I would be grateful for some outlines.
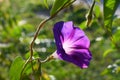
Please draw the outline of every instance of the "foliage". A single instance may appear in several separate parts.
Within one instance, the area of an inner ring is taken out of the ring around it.
[[[33,61],[33,65],[30,63],[28,64],[24,70],[24,74],[22,76],[22,80],[31,80],[33,79],[38,80],[41,73],[42,72],[41,80],[95,80],[93,79],[99,80],[118,80],[120,79],[119,74],[120,76],[120,59],[119,61],[120,55],[119,56],[120,50],[120,17],[115,14],[116,10],[120,9],[119,7],[120,1],[118,0],[102,0],[103,2],[103,12],[101,9],[101,4],[102,6],[101,0],[95,0],[96,2],[95,7],[94,5],[93,13],[94,17],[93,17],[91,25],[88,27],[85,26],[86,22],[86,20],[85,16],[90,9],[88,6],[89,6],[89,2],[85,3],[68,6],[73,0],[54,0],[41,0],[28,0],[30,1],[24,0],[0,0],[0,54],[0,80],[10,80],[8,79],[15,80],[19,80],[21,71],[23,68],[23,66],[30,55],[29,48],[31,41],[32,40],[35,33],[36,27],[44,18],[55,15],[56,14],[60,11],[62,11],[54,18],[49,21],[44,25],[45,27],[41,29],[40,33],[37,38],[35,42],[34,49],[34,58],[40,57],[42,61],[43,60],[48,56],[53,53],[56,49],[54,40],[53,38],[52,27],[55,23],[62,20],[63,21],[73,20],[75,23],[77,25],[86,32],[91,41],[91,46],[90,50],[92,51],[93,58],[88,69],[81,69],[77,67],[72,64],[62,61],[58,60],[53,60],[42,64],[42,68],[40,71],[40,68],[41,64],[37,61]],[[32,71],[32,66],[33,66],[34,69],[34,75]],[[47,7],[48,9],[45,8]],[[18,57],[15,56],[20,56]]]
[[[20,75],[22,74],[20,74],[22,70],[24,62],[22,58],[23,57],[17,57],[14,61],[11,66],[10,70],[9,74],[10,72],[10,79],[13,80],[19,80],[20,79]],[[19,65],[18,66],[18,64],[19,64]]]
[[[112,31],[112,24],[114,16],[114,14],[116,10],[120,3],[120,0],[113,0],[115,1],[111,0],[105,0],[104,5],[104,23],[106,30],[110,33],[108,34],[113,34],[111,33]]]
[[[51,10],[50,15],[52,16],[58,12],[60,10],[67,6],[67,3],[68,5],[71,1],[72,3],[72,0],[55,0],[55,1]]]

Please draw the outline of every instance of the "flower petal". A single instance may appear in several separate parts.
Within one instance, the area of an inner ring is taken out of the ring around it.
[[[69,55],[66,53],[61,53],[56,51],[53,55],[54,58],[58,58],[58,59],[62,60],[73,63],[74,64],[78,66],[79,67],[84,68],[88,68],[90,61],[92,58],[92,56],[89,50],[83,49],[81,50],[73,50],[75,51],[71,52],[71,55]]]
[[[75,28],[72,21],[66,22],[61,21],[61,22],[56,23],[54,26],[53,30],[56,44],[57,48],[57,49],[54,54],[51,54],[56,58],[70,62],[82,68],[87,68],[92,57],[92,56],[89,50],[90,42],[90,41],[83,31],[80,29],[76,27]]]
[[[71,38],[72,43],[70,44],[73,44],[73,47],[84,48],[89,48],[90,44],[90,40],[88,38],[82,30],[76,27],[74,29],[74,36],[72,37]]]
[[[63,36],[65,42],[71,35],[73,31],[73,26],[74,26],[72,21],[67,21],[69,22],[64,22],[64,25],[60,27],[62,27],[61,33]]]
[[[77,27],[74,27],[73,22],[71,21],[67,21],[69,22],[64,22],[64,25],[60,27],[62,27],[61,32],[62,37],[63,36],[64,43],[65,42],[68,40],[70,40],[71,44],[73,44],[77,46],[79,45],[80,48],[89,48],[90,44],[90,41],[89,40],[83,31]]]
[[[85,49],[75,49],[77,50],[73,50],[71,53],[71,55],[68,55],[71,57],[72,61],[71,62],[76,65],[82,68],[87,68],[92,57],[92,56],[89,50]]]
[[[54,26],[53,30],[56,44],[57,47],[57,51],[58,50],[64,49],[62,47],[62,42],[63,40],[61,32],[64,22],[62,21],[57,23],[54,25]]]

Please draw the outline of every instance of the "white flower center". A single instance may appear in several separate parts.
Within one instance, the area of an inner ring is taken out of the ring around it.
[[[72,50],[72,46],[73,46],[70,40],[66,41],[63,43],[63,48],[67,54],[70,54]]]

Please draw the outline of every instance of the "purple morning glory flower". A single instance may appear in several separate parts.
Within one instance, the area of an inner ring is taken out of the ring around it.
[[[82,68],[87,68],[92,57],[90,50],[89,52],[90,41],[83,31],[77,27],[75,27],[72,21],[65,22],[61,21],[62,22],[57,22],[54,26],[53,30],[56,44],[57,48],[57,50],[52,54],[54,58],[56,58],[67,61],[68,62],[70,62]]]

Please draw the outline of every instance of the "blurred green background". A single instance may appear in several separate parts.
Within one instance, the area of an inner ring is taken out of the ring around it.
[[[63,10],[59,13],[57,17],[51,20],[46,23],[44,28],[42,28],[38,37],[35,42],[34,51],[35,56],[39,56],[43,59],[44,59],[49,55],[53,53],[56,49],[56,48],[52,31],[52,28],[55,23],[59,21],[68,21],[70,20],[74,21],[75,25],[79,27],[84,30],[90,39],[91,41],[91,49],[90,47],[91,53],[92,51],[93,58],[88,69],[81,69],[73,64],[58,60],[53,60],[42,65],[42,80],[120,80],[120,18],[116,15],[114,15],[112,30],[114,41],[115,42],[111,41],[109,36],[104,29],[104,24],[103,17],[104,19],[102,8],[102,3],[98,2],[96,4],[94,10],[94,17],[93,22],[90,27],[86,27],[85,24],[86,24],[86,20],[85,16],[88,11],[91,4],[86,0],[82,0],[79,2],[75,3],[69,7]],[[9,74],[8,74],[10,66],[15,57],[19,55],[21,55],[25,60],[29,53],[29,49],[30,43],[39,24],[42,20],[48,17],[49,17],[49,13],[53,2],[53,0],[48,0],[49,8],[49,9],[46,8],[44,4],[43,0],[0,0],[0,80],[9,80]],[[29,71],[28,74],[25,75],[24,80],[31,80]],[[37,66],[36,64],[35,67]]]

